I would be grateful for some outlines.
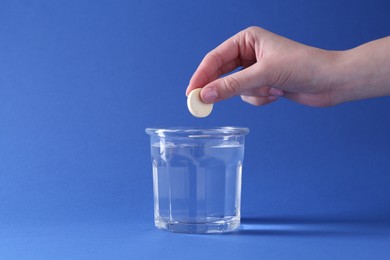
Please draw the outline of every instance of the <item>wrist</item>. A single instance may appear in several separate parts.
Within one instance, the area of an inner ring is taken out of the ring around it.
[[[328,105],[334,105],[342,103],[348,100],[349,93],[345,90],[348,88],[349,76],[347,76],[351,73],[347,70],[348,66],[343,66],[345,53],[342,51],[331,51],[320,49],[315,49],[316,53],[312,53],[310,60],[314,58],[316,62],[313,64],[314,72],[313,78],[316,79],[315,82],[311,82],[312,86],[320,92],[318,93],[323,93],[327,95],[329,99]]]
[[[349,101],[390,95],[390,67],[388,63],[389,55],[388,46],[390,38],[389,39],[374,41],[346,51],[334,52],[335,56],[333,70],[334,76],[332,84],[332,88],[336,94],[335,97],[336,104]]]

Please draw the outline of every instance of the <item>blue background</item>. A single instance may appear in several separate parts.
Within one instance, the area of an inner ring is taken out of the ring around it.
[[[184,91],[192,74],[205,54],[230,36],[251,25],[257,25],[305,44],[332,50],[344,50],[390,34],[390,2],[385,0],[344,0],[312,1],[307,0],[195,1],[153,1],[149,0],[75,1],[1,0],[0,5],[0,259],[190,259],[195,258],[262,259],[390,259],[390,99],[386,97],[348,103],[329,108],[309,108],[285,100],[263,107],[253,107],[235,98],[216,104],[213,113],[206,119],[193,118],[187,110]],[[152,179],[148,136],[144,132],[145,127],[160,126],[213,126],[236,125],[249,127],[251,131],[247,138],[243,178],[242,211],[243,229],[235,234],[205,236],[173,234],[157,230],[153,227]]]

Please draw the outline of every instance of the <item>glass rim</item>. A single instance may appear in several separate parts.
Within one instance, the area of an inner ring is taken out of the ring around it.
[[[154,135],[162,137],[173,136],[194,138],[205,137],[232,136],[238,136],[247,135],[249,132],[249,128],[245,127],[229,126],[223,126],[221,127],[154,127],[146,128],[145,131],[148,135]]]

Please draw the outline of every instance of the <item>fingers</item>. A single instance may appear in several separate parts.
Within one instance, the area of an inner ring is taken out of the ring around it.
[[[275,96],[283,96],[284,94],[284,92],[282,90],[271,87],[266,86],[262,86],[262,87],[257,88],[242,92],[241,95],[242,96],[262,97]]]
[[[263,73],[259,70],[258,66],[251,66],[245,69],[228,76],[221,78],[215,80],[202,88],[201,95],[202,100],[206,103],[213,103],[235,96],[240,95],[246,91],[249,91],[260,87],[265,85],[264,77]]]
[[[215,73],[210,73],[210,71],[205,69],[210,67],[213,65],[208,65],[209,61],[204,61],[207,63],[202,63],[200,64],[204,66],[198,68],[191,79],[190,82],[189,86],[187,88],[186,93],[187,97],[188,95],[193,89],[200,88],[220,77],[222,75],[232,71],[238,67],[240,66],[240,62],[238,60],[234,60],[234,61],[229,62],[226,64],[222,65],[213,72]]]
[[[259,106],[268,104],[277,100],[278,100],[279,97],[284,95],[283,91],[275,88],[271,88],[266,86],[244,92],[241,94],[241,98],[243,101],[255,106]]]
[[[261,97],[245,96],[241,96],[241,98],[243,101],[255,106],[260,106],[268,104],[273,102],[277,100],[278,100],[278,96],[273,96]]]
[[[243,45],[247,45],[251,43],[246,43],[241,40],[239,40],[245,37],[240,37],[240,33],[239,33],[224,42],[216,48],[207,54],[202,61],[193,75],[187,88],[186,92],[187,96],[193,89],[197,88],[201,88],[220,77],[222,75],[232,71],[238,67],[242,66],[244,62],[246,67],[255,61],[255,52],[248,54],[253,57],[244,61],[243,62],[242,56],[241,49]],[[249,46],[246,46],[245,50],[249,50],[253,49]]]
[[[186,91],[187,96],[193,89],[202,88],[201,95],[202,101],[206,103],[214,103],[234,96],[241,95],[244,101],[254,105],[263,105],[277,100],[277,97],[283,95],[283,91],[276,89],[262,86],[267,85],[267,81],[269,70],[263,63],[258,63],[257,59],[262,56],[255,53],[260,49],[255,47],[256,41],[256,37],[254,37],[253,31],[258,29],[249,28],[240,32],[224,42],[205,56],[192,77]],[[233,74],[221,78],[221,76],[239,67],[246,68]]]

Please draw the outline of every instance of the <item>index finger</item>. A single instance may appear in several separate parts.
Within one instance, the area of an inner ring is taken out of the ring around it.
[[[218,78],[222,75],[234,70],[238,67],[242,65],[240,58],[240,46],[237,35],[235,35],[224,42],[213,50],[208,53],[201,62],[191,79],[186,91],[187,96],[192,90],[197,88],[201,88],[211,82]]]

